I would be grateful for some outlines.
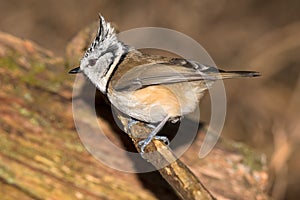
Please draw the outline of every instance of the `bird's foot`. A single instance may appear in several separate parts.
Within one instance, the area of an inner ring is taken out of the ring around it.
[[[153,140],[154,139],[159,140],[163,142],[167,145],[171,144],[170,143],[169,139],[165,136],[154,136]]]
[[[131,118],[132,119],[129,119],[127,126],[127,132],[130,133],[131,133],[131,130],[132,126],[133,126],[140,122],[141,121],[136,120]],[[157,127],[151,124],[147,124],[145,125],[151,129],[155,129]]]
[[[146,146],[149,145],[150,142],[154,139],[156,139],[162,141],[167,145],[169,145],[170,142],[168,138],[164,136],[150,136],[145,139],[138,142],[138,145],[140,149],[140,154],[143,155],[145,151]]]
[[[146,146],[153,140],[151,139],[157,139],[162,141],[168,144],[169,144],[169,141],[167,137],[161,136],[156,136],[156,135],[161,129],[168,120],[169,118],[169,116],[166,116],[159,124],[155,126],[151,124],[147,124],[148,127],[152,129],[151,133],[149,134],[147,138],[142,140],[138,142],[138,145],[140,149],[140,153],[142,156],[142,158],[145,151]],[[130,122],[131,126],[133,125]],[[135,121],[134,123],[136,123]]]

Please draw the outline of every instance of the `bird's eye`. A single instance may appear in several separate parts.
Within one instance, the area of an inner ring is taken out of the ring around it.
[[[97,60],[98,59],[90,59],[88,62],[89,66],[94,66],[96,64]]]

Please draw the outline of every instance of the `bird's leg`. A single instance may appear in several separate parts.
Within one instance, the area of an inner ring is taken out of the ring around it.
[[[139,121],[136,120],[132,118],[131,117],[128,121],[127,126],[127,133],[130,134],[131,134],[131,130],[132,126],[133,126],[139,122]]]
[[[131,132],[131,130],[132,126],[133,126],[140,122],[141,121],[136,120],[132,118],[131,118],[128,120],[127,129],[128,134],[132,133]],[[152,129],[154,129],[157,127],[152,124],[146,124],[146,126]]]
[[[169,116],[168,116],[162,120],[151,132],[146,139],[142,140],[138,143],[139,148],[140,146],[141,154],[145,153],[144,152],[144,150],[147,145],[153,140],[151,139],[156,139],[161,140],[166,143],[169,144],[169,141],[167,137],[163,136],[156,136],[156,135],[162,128],[168,120],[169,118]]]

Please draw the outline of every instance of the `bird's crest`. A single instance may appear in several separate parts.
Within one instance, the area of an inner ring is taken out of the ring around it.
[[[111,38],[116,36],[115,31],[111,23],[105,21],[104,17],[100,14],[99,15],[99,26],[98,31],[96,37],[92,43],[91,44],[89,48],[87,49],[85,54],[84,57],[86,57],[92,52],[102,43],[106,40],[112,39]]]

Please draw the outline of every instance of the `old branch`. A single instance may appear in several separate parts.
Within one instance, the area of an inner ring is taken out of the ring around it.
[[[216,199],[205,187],[200,181],[183,162],[176,158],[171,149],[165,144],[161,141],[157,140],[153,140],[145,149],[144,159],[151,163],[160,173],[162,176],[171,186],[182,199],[201,200],[209,200]],[[135,124],[131,126],[130,130],[127,129],[128,125],[130,119],[119,113],[118,116],[126,131],[134,143],[138,152],[140,152],[140,148],[138,146],[138,142],[151,132],[151,129],[141,122]]]

